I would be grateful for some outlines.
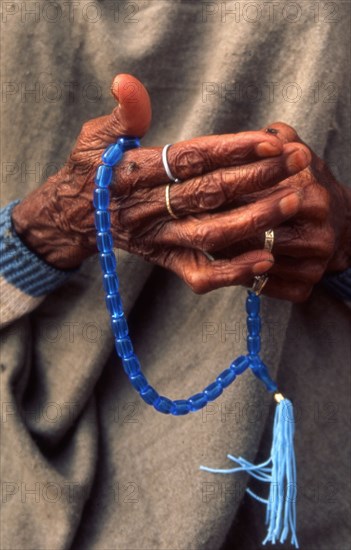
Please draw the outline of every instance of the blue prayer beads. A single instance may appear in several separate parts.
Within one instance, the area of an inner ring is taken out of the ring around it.
[[[246,301],[247,321],[247,342],[248,354],[240,356],[211,383],[201,392],[187,399],[173,400],[159,394],[148,382],[141,370],[140,364],[132,345],[119,291],[119,283],[116,271],[117,264],[113,249],[113,240],[111,232],[111,223],[109,211],[109,188],[113,175],[113,168],[122,158],[124,153],[129,150],[140,146],[140,139],[126,136],[119,139],[116,143],[109,146],[102,155],[102,162],[97,169],[93,199],[93,204],[95,208],[95,225],[97,233],[97,245],[103,276],[103,284],[106,295],[106,305],[111,317],[111,325],[115,340],[116,351],[122,361],[123,367],[133,386],[147,404],[153,405],[156,410],[165,414],[171,414],[175,416],[182,416],[200,410],[210,402],[218,398],[226,387],[233,383],[237,376],[241,374],[250,367],[253,372],[266,386],[269,391],[276,391],[277,387],[274,381],[270,378],[267,368],[259,357],[261,321],[259,316],[260,306],[260,297],[250,290]]]

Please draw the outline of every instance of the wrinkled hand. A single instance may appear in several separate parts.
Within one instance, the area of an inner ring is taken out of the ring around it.
[[[165,185],[169,182],[161,162],[161,147],[143,148],[127,152],[120,165],[116,167],[111,200],[111,226],[116,246],[174,271],[196,292],[202,293],[222,286],[247,283],[255,275],[267,271],[272,265],[272,256],[260,246],[233,258],[210,262],[201,251],[214,251],[263,232],[272,225],[276,226],[286,221],[300,208],[301,196],[292,186],[273,190],[268,197],[242,208],[224,212],[219,211],[240,200],[240,195],[271,187],[305,168],[310,160],[308,150],[302,145],[292,143],[284,144],[276,136],[260,131],[218,136],[206,136],[174,144],[169,150],[168,157],[171,170],[182,182],[171,186],[172,207],[181,219],[173,220],[165,208]],[[129,75],[119,75],[113,81],[112,92],[119,104],[110,115],[94,119],[84,124],[75,146],[65,166],[41,187],[32,193],[13,210],[13,220],[15,228],[27,245],[53,266],[63,269],[76,268],[89,255],[97,253],[92,200],[95,173],[104,149],[122,135],[143,136],[150,125],[151,111],[149,96],[140,82]]]
[[[272,226],[275,231],[275,240],[272,253],[276,261],[269,274],[269,280],[262,293],[274,297],[299,302],[306,300],[316,284],[326,272],[342,271],[351,266],[351,191],[337,181],[325,163],[311,150],[311,162],[307,168],[279,183],[276,188],[288,188],[299,189],[303,197],[295,215],[286,222],[276,225],[272,217]],[[275,123],[268,126],[274,131],[283,144],[302,142],[294,129],[283,123]],[[242,254],[244,250],[256,249],[263,240],[263,235],[261,240],[254,238],[220,251],[223,257]],[[240,198],[245,203],[268,196],[271,190]]]

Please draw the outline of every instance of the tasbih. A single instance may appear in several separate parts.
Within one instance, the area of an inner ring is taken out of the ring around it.
[[[261,345],[260,293],[266,281],[265,276],[256,278],[256,284],[248,293],[246,300],[247,324],[247,354],[240,356],[210,384],[202,391],[186,399],[172,400],[158,393],[149,383],[142,371],[141,366],[132,344],[119,290],[119,280],[116,272],[117,262],[115,257],[109,209],[110,199],[109,187],[113,177],[113,169],[121,160],[126,151],[140,147],[140,141],[137,137],[120,137],[117,142],[109,146],[104,152],[96,173],[93,200],[95,211],[96,240],[103,277],[106,305],[110,316],[117,354],[121,359],[124,370],[132,385],[144,401],[161,413],[179,416],[198,411],[219,397],[225,388],[231,385],[237,377],[249,368],[264,384],[269,392],[273,392],[277,404],[273,432],[273,440],[270,458],[259,465],[255,465],[240,457],[226,456],[240,466],[234,468],[221,470],[200,466],[202,470],[223,474],[244,471],[259,480],[270,483],[269,499],[265,499],[246,489],[252,497],[266,505],[266,522],[268,526],[267,538],[262,542],[284,542],[291,531],[291,543],[298,547],[296,532],[296,469],[293,443],[294,429],[294,416],[291,402],[278,392],[276,383],[271,379],[266,366],[259,356]],[[167,210],[171,210],[169,199],[169,186],[166,187]]]

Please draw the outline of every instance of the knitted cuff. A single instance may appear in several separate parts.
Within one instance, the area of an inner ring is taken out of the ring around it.
[[[51,292],[61,285],[77,270],[63,271],[57,269],[51,266],[26,247],[14,230],[11,217],[12,209],[21,201],[17,200],[10,203],[5,207],[0,210],[0,272],[7,282],[24,293],[33,297],[38,297],[43,296]]]

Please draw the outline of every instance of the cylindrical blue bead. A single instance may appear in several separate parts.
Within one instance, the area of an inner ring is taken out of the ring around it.
[[[134,377],[140,373],[141,375],[141,368],[140,363],[138,359],[135,354],[134,354],[129,357],[123,358],[122,361],[123,366],[124,370],[129,377],[134,376]]]
[[[185,415],[189,413],[190,411],[190,404],[188,400],[176,400],[174,401],[173,402],[173,407],[171,411],[171,414],[178,416]]]
[[[96,209],[105,210],[108,208],[109,204],[109,191],[108,189],[100,188],[95,188],[94,193],[93,203]]]
[[[113,172],[111,167],[110,166],[100,165],[97,170],[95,178],[95,182],[100,188],[104,188],[108,187],[111,182]]]
[[[155,402],[159,395],[154,388],[149,385],[147,387],[143,389],[140,393],[140,395],[147,404],[151,405]]]
[[[155,401],[153,404],[154,408],[160,412],[164,413],[165,414],[170,414],[171,411],[173,407],[173,401],[164,396],[159,396]]]
[[[207,396],[202,392],[199,393],[194,395],[188,399],[190,406],[191,411],[196,411],[202,408],[207,404],[208,400]]]
[[[247,321],[247,327],[249,335],[253,336],[257,336],[260,334],[261,326],[261,320],[259,316],[255,317],[248,316]]]
[[[235,374],[239,375],[245,371],[250,365],[250,364],[249,360],[247,356],[239,356],[235,361],[234,360],[230,366],[230,369],[234,370]]]
[[[256,355],[259,353],[261,345],[259,336],[250,336],[250,334],[247,338],[247,345],[248,353],[251,355]]]
[[[118,142],[117,144],[113,144],[108,147],[105,151],[102,156],[102,161],[109,167],[111,167],[118,163],[121,159],[123,155],[123,151],[119,145]]]
[[[113,242],[112,237],[110,232],[98,232],[97,235],[96,239],[97,247],[100,252],[111,252],[113,248]]]
[[[246,310],[248,314],[252,316],[256,316],[259,314],[260,306],[260,297],[255,294],[251,292],[250,292],[246,300]]]
[[[117,338],[116,337],[115,344],[118,355],[122,358],[127,358],[133,355],[133,346],[131,341],[129,337],[127,336],[121,339]]]
[[[95,212],[95,226],[98,231],[105,231],[109,230],[111,225],[109,212],[105,210],[98,210],[96,211]]]
[[[269,374],[268,369],[258,356],[251,359],[251,365],[252,372],[265,384],[267,391],[272,392],[277,391],[277,385],[271,378]]]
[[[100,263],[103,271],[105,273],[115,273],[116,267],[116,260],[115,256],[113,252],[109,252],[111,253],[101,253],[99,256]]]
[[[105,297],[106,305],[108,309],[108,310],[112,316],[120,317],[124,312],[123,311],[123,307],[121,299],[119,295],[120,294],[114,294],[110,295],[110,294]]]
[[[109,274],[104,274],[103,279],[103,285],[106,292],[106,293],[111,294],[115,294],[118,292],[119,286],[119,282],[116,274],[114,273],[107,273]]]
[[[111,322],[112,328],[115,338],[123,338],[128,335],[128,327],[126,319],[124,315],[123,314],[119,317],[113,317]]]
[[[144,375],[141,372],[137,374],[130,376],[130,381],[134,388],[139,392],[140,392],[148,386],[148,384],[147,380]]]
[[[221,383],[218,380],[212,383],[204,389],[204,393],[207,397],[208,401],[212,401],[216,399],[218,396],[222,394],[223,390]]]
[[[123,137],[118,140],[118,144],[122,150],[124,152],[130,149],[137,148],[135,147],[140,147],[140,140],[137,138],[127,137]]]
[[[236,377],[236,373],[234,369],[229,368],[225,370],[215,379],[221,384],[221,386],[224,388],[228,387],[235,379]]]

